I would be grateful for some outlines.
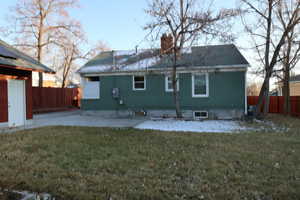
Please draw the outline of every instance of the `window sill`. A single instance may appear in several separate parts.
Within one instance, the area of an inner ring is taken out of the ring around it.
[[[192,95],[192,98],[208,98],[210,96],[208,95]]]
[[[145,91],[147,89],[133,89],[133,91]]]

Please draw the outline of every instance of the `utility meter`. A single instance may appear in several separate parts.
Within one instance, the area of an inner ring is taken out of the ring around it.
[[[112,97],[115,98],[119,98],[120,94],[119,93],[119,88],[113,88],[112,91]]]

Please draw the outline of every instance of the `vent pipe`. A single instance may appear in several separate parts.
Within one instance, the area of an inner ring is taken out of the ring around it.
[[[115,56],[115,52],[116,51],[112,50],[112,57],[113,61],[112,59],[113,63],[113,69],[116,70],[116,65]]]

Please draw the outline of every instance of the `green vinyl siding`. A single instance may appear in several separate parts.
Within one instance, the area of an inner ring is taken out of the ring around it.
[[[172,92],[165,92],[165,76],[160,74],[159,75],[147,74],[146,77],[146,90],[133,90],[133,79],[131,75],[115,76],[104,76],[100,77],[100,99],[82,99],[82,110],[125,110],[129,109],[133,110],[144,109],[175,109]],[[245,72],[214,72],[209,74],[209,97],[192,97],[192,73],[187,73],[179,74],[179,91],[181,108],[184,110],[195,110],[199,109],[203,110],[216,109],[239,109],[243,110],[245,106]],[[119,105],[119,100],[114,99],[112,96],[112,88],[119,88],[120,94],[120,99],[123,100],[123,105]]]

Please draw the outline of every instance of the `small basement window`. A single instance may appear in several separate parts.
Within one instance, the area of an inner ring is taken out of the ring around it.
[[[100,78],[98,77],[85,77],[83,83],[83,99],[99,99],[100,97]]]
[[[194,111],[194,119],[207,119],[208,117],[208,112],[206,111]]]
[[[133,90],[145,90],[146,88],[146,77],[144,76],[133,76]]]

